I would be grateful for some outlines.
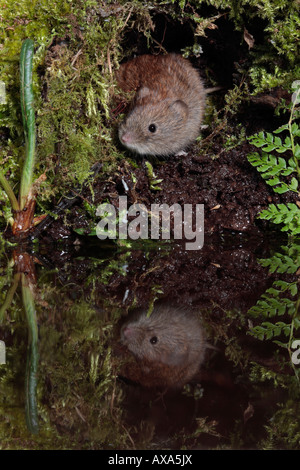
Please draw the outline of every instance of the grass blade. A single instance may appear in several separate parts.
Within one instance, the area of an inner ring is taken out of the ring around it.
[[[33,103],[34,99],[32,81],[32,66],[34,51],[34,42],[30,39],[26,39],[22,45],[20,57],[20,81],[21,105],[22,117],[25,137],[26,149],[25,160],[22,173],[19,198],[20,202],[20,209],[23,209],[29,196],[32,184],[35,156],[35,142],[36,138],[35,127],[35,115]]]

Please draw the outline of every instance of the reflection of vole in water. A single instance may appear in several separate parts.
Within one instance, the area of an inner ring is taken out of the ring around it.
[[[198,73],[188,61],[176,53],[158,56],[146,55],[139,56],[122,65],[117,73],[117,80],[120,87],[125,91],[137,91],[129,113],[119,128],[119,137],[124,146],[139,154],[162,155],[171,155],[183,150],[198,136],[205,105],[205,91]]]
[[[121,341],[129,350],[137,361],[128,368],[129,377],[145,386],[156,387],[169,387],[174,388],[181,387],[196,375],[204,359],[205,343],[202,327],[196,315],[189,311],[164,305],[155,308],[149,317],[145,311],[136,314],[135,318],[129,320],[121,329]]]

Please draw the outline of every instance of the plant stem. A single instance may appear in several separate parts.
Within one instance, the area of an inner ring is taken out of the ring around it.
[[[14,279],[12,284],[7,294],[4,302],[0,309],[0,324],[2,323],[6,310],[8,309],[12,302],[13,298],[18,286],[21,274],[20,273],[16,273],[14,276]]]
[[[298,175],[299,180],[300,178],[300,170],[297,157],[295,155],[295,146],[294,139],[292,131],[292,123],[294,114],[294,110],[297,102],[298,96],[300,92],[300,88],[299,88],[296,93],[296,95],[292,105],[289,122],[288,121],[288,126],[290,135],[292,152],[294,161],[295,162]]]
[[[294,364],[292,360],[291,344],[292,344],[294,329],[294,317],[297,316],[298,316],[300,301],[300,297],[298,297],[298,299],[296,303],[295,313],[292,320],[291,326],[289,339],[288,344],[288,350],[292,368],[293,368],[294,373],[298,382],[300,382],[299,376]]]
[[[29,431],[34,434],[37,434],[39,429],[38,422],[37,390],[37,375],[39,354],[38,351],[38,332],[34,294],[34,286],[24,273],[21,273],[21,279],[23,306],[26,313],[29,337],[28,340],[28,346],[26,367],[25,390],[25,400],[26,420]]]
[[[24,207],[31,190],[33,176],[35,153],[35,142],[36,138],[35,131],[35,116],[33,104],[32,70],[32,66],[34,51],[34,44],[31,39],[27,39],[23,42],[20,57],[20,70],[21,104],[22,117],[26,144],[26,152],[24,165],[22,173],[19,198],[21,211]]]
[[[20,209],[19,204],[13,191],[9,183],[5,177],[2,171],[0,169],[0,182],[2,186],[10,201],[12,207],[14,211],[19,211]]]

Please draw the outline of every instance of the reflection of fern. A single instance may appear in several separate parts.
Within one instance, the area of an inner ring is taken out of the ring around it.
[[[267,289],[255,306],[248,311],[249,315],[256,318],[261,317],[265,320],[259,325],[255,326],[251,329],[250,334],[261,340],[268,340],[272,339],[275,343],[286,348],[290,351],[291,344],[294,339],[294,332],[300,328],[300,319],[298,316],[299,302],[298,285],[297,281],[289,282],[278,280],[273,283],[271,288]],[[290,247],[282,247],[283,253],[277,253],[271,258],[260,261],[262,265],[269,267],[271,272],[286,273],[295,273],[299,269],[300,261],[300,247],[294,244]],[[279,317],[285,316],[286,321],[282,321],[270,322],[269,319]],[[283,337],[288,338],[286,342],[275,340],[274,337]]]
[[[288,324],[284,322],[280,321],[275,323],[267,322],[262,322],[260,326],[255,326],[252,330],[252,334],[257,338],[261,340],[265,339],[268,340],[274,337],[283,335],[289,338],[291,334],[292,329],[294,330],[299,328],[300,324],[300,319],[294,319],[293,322]],[[291,342],[289,341],[285,343],[281,341],[275,341],[274,339],[274,343],[284,347],[288,348]]]
[[[300,211],[298,205],[291,203],[286,204],[288,205],[282,204],[270,204],[268,209],[264,210],[259,214],[258,218],[265,220],[270,220],[276,224],[282,224],[281,231],[287,231],[293,233],[294,236],[300,233]]]
[[[284,315],[286,312],[290,315],[294,315],[295,311],[295,302],[291,299],[284,297],[280,297],[284,293],[290,293],[293,298],[298,292],[297,282],[290,283],[283,281],[279,280],[274,282],[272,287],[266,290],[266,291],[261,297],[257,304],[250,309],[248,313],[249,313],[256,317],[259,315],[261,315],[266,318],[273,317],[277,315]]]
[[[264,267],[268,267],[271,273],[277,272],[280,273],[286,273],[291,274],[296,273],[300,265],[300,246],[293,243],[290,247],[286,246],[281,247],[282,253],[276,253],[270,258],[260,260],[260,262]]]

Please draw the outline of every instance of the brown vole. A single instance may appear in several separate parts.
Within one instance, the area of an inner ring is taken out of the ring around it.
[[[127,369],[126,376],[148,387],[156,387],[178,388],[189,382],[198,372],[203,361],[206,345],[202,327],[197,316],[192,312],[176,307],[161,305],[154,309],[149,317],[145,311],[139,311],[121,327],[121,341],[133,355],[135,359]]]
[[[139,56],[122,65],[117,73],[117,80],[120,87],[127,92],[135,90],[137,92],[133,101],[129,112],[124,121],[119,128],[119,137],[122,144],[131,150],[140,154],[159,155],[172,155],[185,149],[198,136],[205,106],[205,91],[200,77],[189,61],[177,54],[173,53],[159,56],[145,55]]]

